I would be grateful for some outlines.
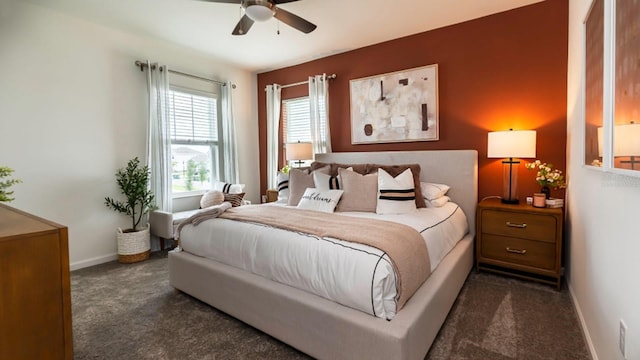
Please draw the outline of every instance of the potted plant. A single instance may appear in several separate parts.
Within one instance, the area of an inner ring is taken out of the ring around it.
[[[150,251],[150,234],[148,225],[143,229],[139,228],[140,223],[143,218],[153,207],[154,196],[149,188],[149,180],[150,174],[148,166],[141,166],[137,157],[128,162],[127,166],[118,170],[116,174],[116,180],[122,194],[124,194],[126,201],[122,202],[109,197],[104,198],[106,206],[120,213],[130,216],[132,228],[123,230],[118,228],[117,238],[118,246],[118,258],[120,263],[132,263],[145,260],[149,257]]]
[[[14,200],[11,196],[14,192],[8,190],[12,185],[22,182],[18,179],[14,179],[2,180],[2,179],[11,175],[14,171],[13,169],[4,166],[0,166],[0,202],[10,202]]]

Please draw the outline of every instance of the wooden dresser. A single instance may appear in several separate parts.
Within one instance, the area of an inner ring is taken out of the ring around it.
[[[500,199],[487,199],[478,203],[477,220],[476,267],[478,271],[483,270],[507,274],[555,285],[559,290],[561,285],[561,267],[563,228],[563,213],[561,208],[537,208],[524,204],[513,205],[501,203]]]
[[[67,227],[63,226],[15,209],[0,203],[0,359],[73,359],[71,301]]]

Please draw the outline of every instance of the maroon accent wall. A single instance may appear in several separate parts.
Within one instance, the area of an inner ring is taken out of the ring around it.
[[[548,0],[521,8],[323,58],[302,64],[258,74],[258,102],[261,188],[264,194],[266,186],[266,98],[264,90],[269,83],[287,84],[306,80],[308,76],[325,73],[338,75],[330,84],[330,122],[333,152],[365,151],[477,149],[479,164],[479,198],[502,194],[502,170],[501,159],[487,159],[487,135],[489,131],[513,129],[519,130],[530,129],[537,130],[537,159],[548,162],[565,171],[566,163],[567,60],[568,54],[568,0]],[[439,115],[440,127],[440,141],[357,145],[351,145],[349,80],[437,63],[439,68]],[[540,189],[534,179],[536,174],[520,165],[519,196],[521,200]],[[282,89],[282,99],[308,95],[306,85]],[[564,197],[563,190],[552,190],[552,196]]]

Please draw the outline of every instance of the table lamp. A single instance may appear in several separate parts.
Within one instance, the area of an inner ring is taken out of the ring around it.
[[[511,129],[507,131],[497,131],[488,133],[488,145],[487,158],[506,158],[502,161],[503,167],[503,190],[502,203],[509,204],[518,204],[517,186],[518,168],[520,161],[513,158],[534,158],[536,155],[536,131],[532,130],[523,130],[515,131]]]
[[[285,146],[286,157],[287,161],[294,161],[300,167],[304,160],[308,160],[313,159],[312,142],[301,142],[299,141],[295,143],[287,143]]]

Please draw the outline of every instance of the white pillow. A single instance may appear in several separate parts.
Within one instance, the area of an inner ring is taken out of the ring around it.
[[[206,208],[223,203],[225,201],[224,194],[219,190],[211,190],[204,193],[200,201],[200,206],[202,209]]]
[[[277,184],[278,196],[277,203],[287,204],[289,197],[289,174],[278,171],[277,176]]]
[[[343,193],[343,190],[321,190],[313,188],[307,188],[301,198],[297,206],[300,209],[312,210],[330,213],[333,213],[335,208]]]
[[[443,196],[433,200],[425,200],[425,202],[428,208],[441,207],[445,205],[446,203],[450,201],[450,197],[446,196]]]
[[[376,210],[376,214],[400,214],[413,212],[416,210],[415,195],[413,176],[411,169],[407,169],[395,178],[390,175],[381,167],[378,171],[378,198]]]
[[[443,196],[447,193],[450,188],[448,185],[435,183],[421,182],[420,184],[423,198],[430,201],[437,199]]]
[[[218,190],[222,192],[222,193],[233,194],[240,193],[244,192],[245,184],[231,184],[220,181],[217,181],[213,183],[212,188],[214,190]]]
[[[340,175],[334,176],[320,172],[314,170],[313,175],[314,184],[316,189],[321,190],[342,189],[341,179]],[[353,167],[350,167],[345,170],[349,171],[353,171]],[[344,169],[345,168],[340,168],[337,170]]]

